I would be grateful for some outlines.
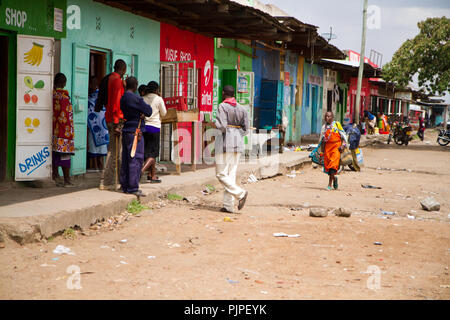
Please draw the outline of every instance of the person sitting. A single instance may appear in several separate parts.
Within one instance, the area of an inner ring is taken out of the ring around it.
[[[374,134],[374,130],[376,122],[376,117],[371,113],[369,111],[365,110],[364,113],[364,117],[366,122],[366,126],[367,134],[371,135]]]

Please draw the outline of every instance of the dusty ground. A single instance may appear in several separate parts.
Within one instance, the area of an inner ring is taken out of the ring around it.
[[[327,177],[317,169],[306,167],[298,170],[295,178],[281,176],[244,185],[251,192],[241,215],[228,215],[218,212],[221,196],[219,192],[208,195],[195,194],[200,204],[189,204],[185,201],[155,203],[153,210],[147,210],[114,228],[86,231],[85,235],[78,233],[76,241],[59,236],[49,242],[22,246],[9,242],[0,252],[0,299],[450,299],[450,230],[449,226],[450,202],[450,148],[437,147],[434,139],[429,144],[415,142],[408,147],[386,146],[364,149],[365,167],[361,173],[345,172],[339,178],[340,191],[325,191]],[[343,207],[353,209],[351,218],[329,216],[325,218],[310,218],[307,210],[301,207],[308,206]],[[440,212],[426,212],[420,209],[419,200],[431,195],[442,204]],[[81,271],[81,289],[68,290],[67,283],[78,283],[67,271],[72,264]],[[58,244],[71,248],[75,255],[57,255],[52,252]],[[297,238],[277,238],[272,235],[276,232],[301,235]],[[381,215],[380,209],[398,212],[394,217]],[[379,289],[375,289],[377,282],[373,270],[380,270]],[[363,189],[360,184],[370,184],[383,189]],[[224,222],[226,216],[232,217],[232,222]],[[386,169],[407,169],[396,171]]]

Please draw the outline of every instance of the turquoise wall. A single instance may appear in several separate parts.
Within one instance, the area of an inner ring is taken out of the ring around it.
[[[293,142],[298,139],[296,139],[296,134],[294,125],[297,126],[294,120],[299,112],[299,108],[296,108],[295,103],[295,88],[297,84],[298,58],[298,54],[290,51],[286,51],[284,65],[284,71],[289,73],[290,83],[291,85],[289,87],[285,86],[285,98],[288,93],[290,97],[289,104],[284,104],[283,107],[285,113],[288,118],[288,127],[286,131],[285,142]]]
[[[72,158],[71,174],[82,174],[86,172],[87,132],[87,92],[89,77],[77,72],[77,82],[73,85],[73,69],[75,62],[78,68],[82,66],[84,70],[89,68],[89,50],[81,46],[85,46],[106,51],[109,63],[106,72],[111,71],[115,61],[118,57],[128,60],[131,65],[131,56],[134,56],[135,68],[134,73],[140,84],[145,84],[152,80],[159,81],[160,51],[160,23],[143,17],[89,0],[67,0],[68,9],[67,20],[67,37],[61,40],[60,71],[66,75],[67,81],[66,88],[71,96],[74,107],[75,154]],[[78,6],[80,14],[80,24],[74,23],[72,10],[72,6]],[[78,46],[76,60],[73,54],[74,43]],[[75,107],[83,105],[76,101],[84,101],[84,109]],[[69,28],[70,24],[80,28]],[[131,75],[131,71],[127,68],[127,74]]]
[[[98,47],[110,50],[116,53],[134,54],[138,56],[138,70],[137,77],[140,84],[147,83],[152,80],[159,81],[160,43],[160,26],[159,22],[142,17],[89,0],[67,0],[67,6],[74,5],[78,5],[81,10],[81,29],[67,30],[67,37],[61,40],[61,72],[65,74],[67,78],[67,84],[66,88],[70,91],[72,86],[71,82],[72,66],[72,45],[74,42],[85,45]],[[101,29],[97,31],[97,17],[100,17]],[[133,26],[134,28],[134,38],[129,37]]]
[[[322,125],[322,113],[323,91],[323,86],[313,85],[308,82],[308,78],[310,74],[322,77],[322,85],[323,83],[323,68],[317,65],[312,65],[309,63],[305,62],[303,74],[304,78],[302,114],[302,125],[301,134],[304,135],[316,134],[320,133]],[[315,123],[317,129],[313,130],[312,118],[313,101],[312,97],[313,91],[314,86],[318,96],[316,100],[317,105],[316,114],[316,121]]]

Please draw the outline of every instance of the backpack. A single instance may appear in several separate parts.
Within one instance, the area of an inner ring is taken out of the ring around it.
[[[101,80],[99,87],[98,98],[97,98],[94,110],[95,112],[99,112],[107,105],[108,101],[108,84],[111,73],[107,75]]]

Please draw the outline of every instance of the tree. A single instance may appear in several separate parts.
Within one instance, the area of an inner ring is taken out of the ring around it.
[[[449,90],[450,84],[450,45],[447,40],[450,39],[450,19],[444,17],[438,18],[429,18],[418,23],[420,31],[415,38],[406,40],[402,45],[395,53],[391,61],[383,67],[383,77],[386,81],[393,82],[400,86],[406,87],[414,75],[418,73],[418,82],[420,87],[424,88],[430,94],[436,93],[440,95]]]

